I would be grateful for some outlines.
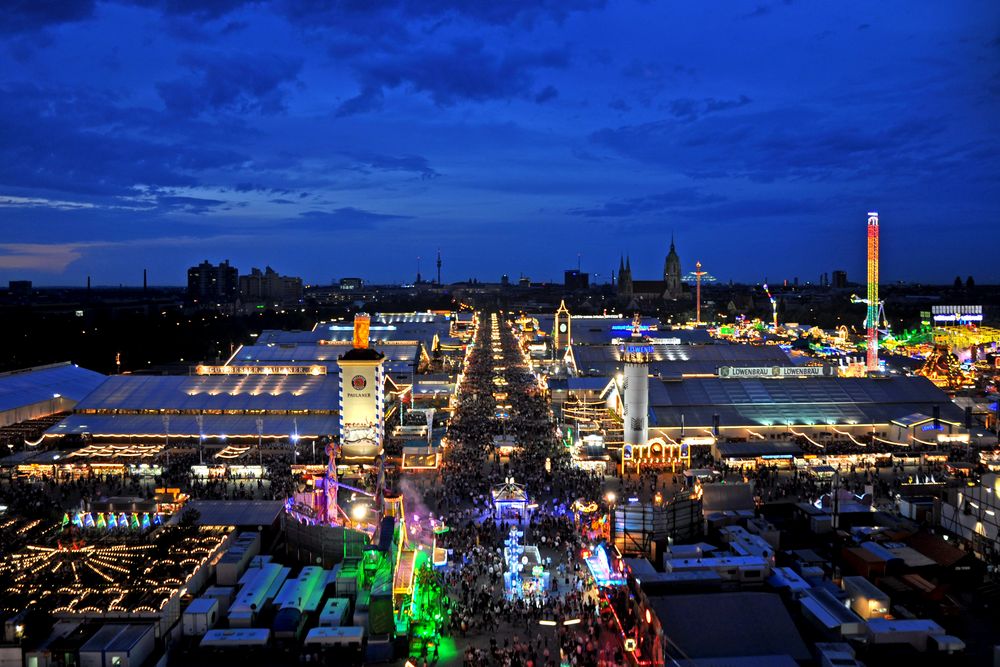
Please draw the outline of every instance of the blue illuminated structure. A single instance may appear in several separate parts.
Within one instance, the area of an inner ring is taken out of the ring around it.
[[[597,586],[602,587],[625,585],[625,577],[621,572],[614,569],[608,555],[606,545],[602,543],[595,548],[591,554],[584,559],[586,564],[594,579]]]

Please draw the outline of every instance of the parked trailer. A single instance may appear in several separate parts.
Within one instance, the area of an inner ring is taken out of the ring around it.
[[[365,628],[357,627],[318,627],[310,630],[306,636],[302,651],[303,656],[311,655],[318,664],[329,665],[361,665],[364,659],[366,646]]]
[[[228,649],[251,648],[262,648],[270,646],[271,633],[269,629],[263,628],[244,628],[242,629],[217,629],[209,630],[202,639],[199,645],[202,649]]]
[[[288,576],[290,569],[275,563],[266,563],[262,567],[248,570],[243,579],[244,584],[229,610],[230,627],[250,627],[253,623],[256,616],[274,597]]]
[[[219,601],[215,598],[201,597],[192,601],[184,611],[182,617],[182,631],[185,636],[201,636],[214,627],[219,617]]]
[[[299,639],[304,631],[309,615],[316,611],[323,596],[330,572],[319,567],[309,566],[302,569],[297,578],[286,581],[275,599],[274,604],[278,608],[272,627],[275,639]]]
[[[890,605],[890,596],[862,576],[845,576],[842,580],[842,587],[850,596],[851,609],[866,621],[873,618],[883,618],[889,613]]]
[[[321,611],[319,618],[319,627],[338,627],[351,625],[350,610],[350,600],[346,598],[329,598]]]

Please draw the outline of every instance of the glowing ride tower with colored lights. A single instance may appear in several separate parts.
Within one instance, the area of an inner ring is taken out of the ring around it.
[[[879,223],[878,212],[868,212],[867,235],[867,309],[866,326],[867,348],[866,365],[869,372],[879,370],[878,357],[878,334],[879,300]]]

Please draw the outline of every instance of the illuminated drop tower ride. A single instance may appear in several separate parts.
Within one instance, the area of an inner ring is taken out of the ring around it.
[[[696,263],[696,269],[694,273],[696,278],[696,326],[700,326],[702,324],[701,317],[701,282],[702,276],[708,273],[701,270],[702,265],[699,259]]]
[[[867,237],[867,315],[866,319],[867,341],[867,353],[866,366],[868,371],[877,371],[879,366],[878,361],[878,329],[879,303],[879,226],[878,212],[868,212]]]

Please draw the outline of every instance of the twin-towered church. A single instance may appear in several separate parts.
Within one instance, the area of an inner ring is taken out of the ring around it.
[[[672,237],[669,251],[664,262],[663,276],[662,280],[633,280],[629,257],[621,258],[617,276],[617,284],[619,297],[630,302],[635,301],[673,300],[684,298],[690,298],[690,294],[686,291],[681,279],[681,267],[679,257]]]

